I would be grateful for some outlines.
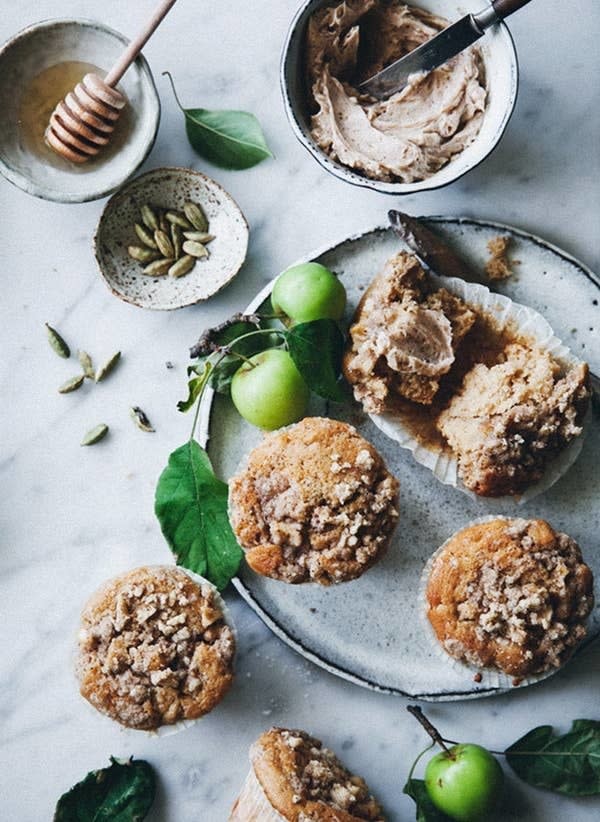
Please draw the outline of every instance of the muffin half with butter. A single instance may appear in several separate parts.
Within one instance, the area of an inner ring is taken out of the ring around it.
[[[174,566],[153,566],[134,569],[107,582],[87,603],[82,613],[76,669],[80,684],[80,692],[97,710],[127,727],[142,730],[153,730],[198,718],[212,710],[221,700],[232,684],[235,644],[233,629],[227,622],[223,603],[216,589],[205,580]]]
[[[261,735],[250,749],[251,770],[229,817],[229,822],[302,822],[358,822],[363,819],[372,822],[385,822],[381,807],[370,793],[364,780],[348,771],[332,751],[323,746],[321,742],[302,731],[273,728]]]
[[[398,481],[390,474],[377,450],[346,423],[326,418],[309,417],[294,425],[269,435],[250,453],[245,464],[229,484],[229,504],[232,527],[250,565],[258,573],[289,583],[316,582],[326,585],[356,579],[383,554],[388,545],[398,518]]]

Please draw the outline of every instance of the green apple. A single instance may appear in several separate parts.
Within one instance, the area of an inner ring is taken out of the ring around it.
[[[450,749],[449,753],[444,751],[434,756],[428,763],[425,774],[425,786],[432,801],[437,808],[458,822],[479,822],[487,819],[498,800],[503,784],[503,772],[498,762],[489,751],[479,745],[467,743],[456,745]]]
[[[328,318],[339,321],[344,313],[346,302],[345,288],[336,276],[324,266],[313,262],[293,266],[281,274],[276,281],[271,296],[272,304],[276,313],[284,314],[294,322],[299,323]]]
[[[233,403],[242,417],[255,426],[267,430],[273,430],[297,421],[304,416],[310,395],[309,389],[296,367],[289,353],[281,349],[268,349],[253,356],[236,371],[231,381],[231,395]]]

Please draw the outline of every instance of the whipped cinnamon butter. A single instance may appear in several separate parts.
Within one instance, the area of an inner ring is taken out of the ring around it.
[[[314,12],[307,28],[306,52],[308,83],[312,104],[311,131],[314,141],[333,159],[371,178],[384,181],[409,183],[429,178],[473,141],[481,128],[486,102],[485,70],[479,51],[474,46],[427,75],[415,75],[406,87],[386,100],[378,101],[356,90],[359,84],[432,37],[449,24],[446,20],[396,0],[345,0]]]

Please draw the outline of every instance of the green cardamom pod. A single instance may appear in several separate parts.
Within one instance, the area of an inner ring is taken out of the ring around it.
[[[208,220],[202,208],[197,204],[189,201],[184,204],[184,212],[186,217],[197,231],[206,232],[208,228]]]
[[[171,223],[171,229],[170,233],[171,235],[171,239],[174,251],[174,256],[176,260],[181,257],[182,249],[182,244],[183,240],[182,233],[180,226],[175,223]]]
[[[95,380],[98,383],[104,379],[112,372],[119,361],[121,357],[121,352],[117,351],[114,355],[107,360],[98,370],[96,373]]]
[[[109,430],[109,427],[105,424],[100,424],[95,427],[86,433],[81,442],[81,446],[87,446],[94,445],[105,437]]]
[[[62,394],[70,393],[80,388],[83,384],[85,378],[83,374],[74,376],[65,382],[58,388],[58,392]]]
[[[45,323],[45,328],[46,326],[48,340],[51,346],[57,355],[63,358],[69,358],[71,353],[68,345],[59,333],[47,323]]]
[[[183,236],[188,240],[199,242],[205,245],[209,243],[216,238],[211,234],[206,232],[192,231],[183,231]]]
[[[165,216],[168,221],[172,224],[178,225],[181,229],[189,230],[193,227],[189,220],[180,212],[172,210],[166,212]]]
[[[95,378],[95,372],[94,370],[91,356],[86,352],[81,349],[78,353],[79,362],[84,372],[84,376],[92,380],[96,379]]]
[[[159,224],[158,219],[152,208],[149,205],[145,204],[141,208],[141,214],[142,220],[144,224],[149,230],[153,232],[159,228]]]
[[[155,430],[152,426],[145,412],[139,406],[135,406],[130,409],[130,415],[137,427],[146,432],[155,432]]]
[[[173,264],[173,259],[159,259],[144,267],[143,272],[150,276],[161,276],[167,274],[171,265]]]
[[[159,229],[154,232],[154,240],[162,256],[166,258],[174,259],[175,255],[174,249],[168,234]]]
[[[169,276],[176,278],[183,276],[194,268],[196,261],[194,257],[190,255],[185,255],[173,264],[172,264],[168,270]]]
[[[141,242],[150,249],[157,250],[158,247],[152,234],[143,226],[139,223],[136,223],[134,227],[137,235]]]
[[[129,246],[127,250],[130,257],[139,262],[146,264],[155,260],[159,257],[159,252],[149,248],[137,246]]]
[[[183,252],[194,257],[199,259],[206,258],[210,255],[208,251],[200,242],[196,242],[191,240],[187,240],[187,241],[183,243]]]

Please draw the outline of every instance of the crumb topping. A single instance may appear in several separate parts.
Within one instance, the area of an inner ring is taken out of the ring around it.
[[[343,820],[369,820],[373,822],[383,822],[382,809],[370,793],[367,785],[363,779],[347,770],[332,751],[323,746],[321,742],[302,731],[273,728],[261,736],[251,750],[251,761],[265,792],[280,812],[284,811],[287,819],[297,822],[316,822],[323,818],[323,806],[344,813]],[[289,810],[277,806],[278,802],[289,800],[290,804]],[[279,783],[276,789],[271,789],[273,778]],[[265,767],[270,769],[270,773],[265,774]]]
[[[230,481],[230,514],[233,528],[251,566],[260,573],[291,583],[310,581],[329,584],[356,578],[374,562],[387,546],[398,516],[397,506],[398,482],[387,470],[379,453],[350,426],[342,422],[320,418],[307,418],[295,425],[270,435],[250,453],[246,467]]]
[[[231,684],[235,642],[231,628],[226,624],[213,588],[207,584],[199,585],[180,569],[168,566],[138,568],[107,583],[89,602],[82,613],[77,667],[81,692],[97,709],[129,727],[150,730],[185,719],[194,719],[210,711],[220,700]]]
[[[475,322],[475,314],[464,302],[444,289],[435,289],[429,283],[425,272],[414,256],[401,252],[386,263],[384,270],[371,284],[360,303],[350,330],[351,346],[344,359],[344,374],[353,387],[355,397],[369,413],[382,413],[396,395],[423,404],[430,404],[437,393],[440,378],[450,370],[459,344]]]
[[[467,373],[459,390],[439,417],[437,425],[458,458],[460,476],[466,486],[480,495],[491,496],[522,493],[529,485],[541,479],[548,464],[567,444],[582,433],[582,422],[590,395],[587,364],[581,363],[562,376],[560,367],[548,352],[516,343],[506,346],[502,362],[489,367],[481,363],[477,364]]]
[[[500,235],[488,241],[487,246],[490,256],[485,265],[485,269],[490,280],[501,280],[512,276],[514,266],[519,264],[518,260],[511,261],[508,257],[508,250],[512,242],[511,235]]]
[[[450,655],[479,666],[495,667],[512,676],[525,676],[561,666],[586,634],[586,622],[593,606],[592,575],[575,541],[565,534],[556,532],[543,520],[498,520],[469,527],[453,537],[434,562],[427,589],[428,615],[439,640]]]

